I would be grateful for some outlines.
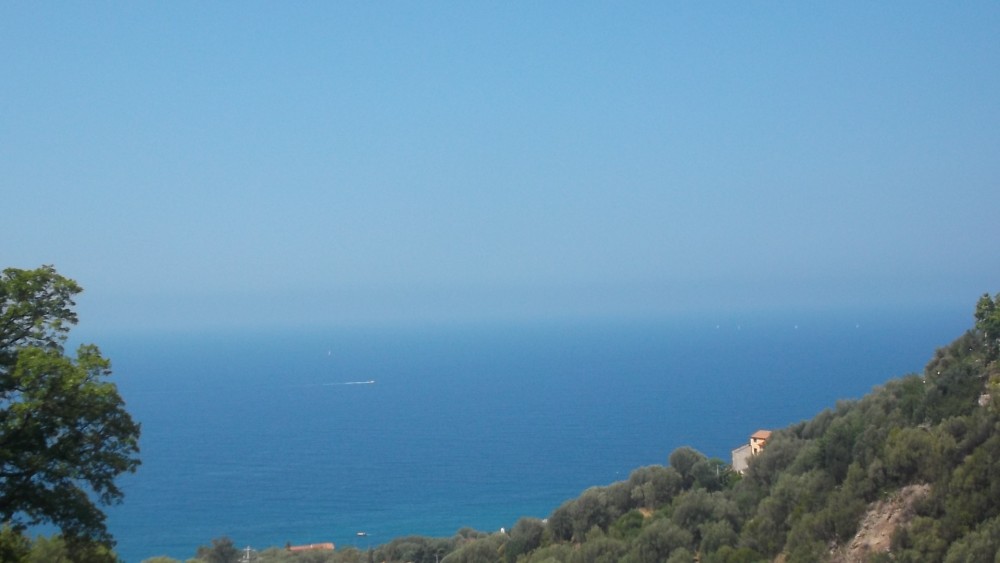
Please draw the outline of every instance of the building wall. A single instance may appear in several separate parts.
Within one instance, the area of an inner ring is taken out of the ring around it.
[[[744,444],[744,445],[732,451],[732,464],[733,470],[741,474],[747,470],[749,458],[751,457],[751,449],[749,444]]]

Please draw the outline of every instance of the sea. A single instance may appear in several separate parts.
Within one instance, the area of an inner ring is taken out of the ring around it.
[[[229,537],[240,549],[327,542],[366,549],[412,533],[446,538],[465,526],[488,532],[510,527],[521,517],[542,517],[588,488],[626,479],[636,467],[665,463],[672,450],[685,445],[724,460],[757,429],[777,429],[812,417],[840,400],[858,398],[893,377],[921,371],[936,348],[947,344],[972,325],[968,310],[927,310],[799,312],[671,317],[661,319],[492,322],[406,327],[244,329],[109,333],[96,342],[113,363],[114,378],[132,416],[142,424],[140,469],[121,478],[125,501],[106,510],[119,555],[128,563],[165,555],[184,561],[214,538]]]

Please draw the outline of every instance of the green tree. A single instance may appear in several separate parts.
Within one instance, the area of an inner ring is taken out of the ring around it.
[[[510,537],[507,543],[504,555],[506,560],[511,563],[517,560],[518,556],[536,549],[542,544],[544,535],[545,525],[542,520],[535,518],[521,518],[515,524],[510,533]]]
[[[639,467],[631,473],[626,484],[630,491],[631,506],[635,508],[643,507],[653,509],[668,503],[682,489],[683,479],[676,469],[672,467],[654,466]]]
[[[670,557],[666,561],[666,563],[690,563],[696,560],[695,556],[686,548],[682,547],[671,552]]]
[[[749,548],[745,547],[739,548],[735,548],[728,546],[723,546],[717,552],[706,555],[704,559],[705,563],[755,563],[766,560],[766,558]]]
[[[925,398],[926,414],[929,422],[935,423],[952,416],[963,416],[970,413],[976,408],[978,396],[981,392],[985,375],[982,364],[972,357],[972,350],[981,349],[979,340],[971,330],[947,346],[937,351],[934,358],[925,368],[924,372],[928,387]]]
[[[697,463],[706,459],[705,455],[690,447],[684,446],[674,450],[669,456],[669,465],[675,469],[682,477],[685,488],[690,487],[694,481],[694,476],[691,472]]]
[[[977,303],[975,314],[976,324],[976,328],[981,331],[991,359],[996,359],[1000,350],[1000,292],[995,298],[991,298],[988,294],[984,294]]]
[[[732,475],[731,465],[723,460],[717,458],[701,459],[693,465],[690,472],[693,478],[694,486],[703,488],[712,491],[717,491],[729,485],[731,481]]]
[[[443,558],[440,563],[492,563],[501,561],[501,555],[503,538],[499,537],[501,534],[495,534],[476,539],[463,545]]]
[[[557,542],[562,541],[568,541],[572,538],[573,532],[573,513],[576,500],[569,500],[560,505],[548,518],[547,529],[552,539]]]
[[[659,563],[666,560],[675,549],[690,547],[693,542],[693,537],[690,532],[682,529],[667,519],[660,519],[653,522],[644,528],[637,538],[632,543],[633,547],[629,554],[629,560],[639,563]]]
[[[0,561],[21,561],[25,559],[30,550],[31,546],[29,539],[21,533],[14,530],[8,525],[3,525],[0,529]]]
[[[68,557],[64,543],[57,537],[48,538],[46,537],[38,537],[33,543],[32,547],[28,556],[24,559],[25,563],[72,563],[72,560]]]
[[[628,546],[624,541],[604,536],[600,536],[587,539],[573,555],[572,563],[618,563],[628,550]]]
[[[950,543],[941,528],[941,522],[930,517],[918,516],[912,520],[909,526],[900,529],[893,538],[892,552],[896,555],[896,561],[908,562],[942,561]]]
[[[962,529],[974,527],[980,521],[997,516],[1000,512],[1000,435],[995,435],[974,450],[972,454],[966,457],[954,471],[948,484],[945,502],[950,518],[955,520]]]
[[[526,563],[564,563],[570,561],[574,554],[575,548],[569,544],[555,544],[542,547],[528,554],[523,560]]]
[[[396,538],[376,549],[375,555],[377,560],[404,561],[411,561],[415,563],[433,563],[446,553],[452,551],[454,540],[442,538],[430,538],[422,536],[413,535]],[[322,552],[313,552],[317,555]]]
[[[614,513],[609,509],[604,489],[600,487],[593,487],[583,492],[573,504],[570,515],[573,529],[572,536],[577,541],[582,541],[587,533],[595,526],[606,531],[608,527],[619,515]]]
[[[715,552],[724,546],[736,547],[738,536],[729,521],[725,520],[714,520],[702,524],[699,529],[701,540],[699,549],[701,553],[706,554]]]
[[[720,522],[725,521],[732,525],[739,521],[739,512],[736,504],[720,492],[710,493],[703,489],[694,489],[676,497],[672,505],[672,512],[670,518],[677,526],[691,533],[697,542],[701,542],[701,525],[711,522]]]
[[[950,546],[946,554],[945,563],[959,563],[971,561],[988,561],[995,560],[995,556],[1000,553],[1000,518],[994,518],[987,521],[972,532]]]
[[[630,540],[636,537],[640,532],[645,522],[645,518],[639,510],[632,510],[619,518],[609,529],[609,535],[614,538],[625,540]]]
[[[924,469],[928,466],[927,459],[934,454],[934,443],[929,431],[921,428],[908,427],[910,428],[895,429],[890,433],[886,442],[885,462],[887,474],[902,486],[916,480],[925,480]]]
[[[842,481],[846,476],[847,470],[853,459],[853,451],[855,443],[863,428],[864,422],[856,409],[851,409],[845,415],[834,420],[818,442],[819,446],[819,454],[822,466],[837,481]]]
[[[744,487],[755,487],[768,488],[775,484],[784,469],[791,465],[793,461],[808,442],[786,432],[775,432],[765,448],[759,455],[752,457],[742,483]]]
[[[114,384],[107,381],[111,365],[94,345],[81,345],[73,359],[63,353],[69,328],[77,322],[73,297],[82,290],[75,282],[58,274],[50,265],[33,270],[5,269],[0,277],[0,517],[18,531],[35,524],[50,523],[60,528],[70,554],[94,551],[86,543],[113,544],[100,507],[120,502],[124,495],[114,481],[120,474],[137,469],[139,426],[128,414]]]
[[[209,563],[237,563],[241,556],[240,552],[235,546],[233,540],[227,537],[213,538],[210,546],[199,546],[197,549],[195,559],[200,562]]]

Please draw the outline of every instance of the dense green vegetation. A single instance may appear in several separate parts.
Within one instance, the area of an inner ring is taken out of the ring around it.
[[[73,298],[82,290],[74,281],[58,274],[50,265],[33,270],[5,269],[0,275],[0,523],[0,561],[115,561],[110,549],[114,542],[106,527],[102,506],[118,502],[124,497],[115,480],[122,473],[134,471],[138,464],[139,425],[131,419],[114,384],[108,381],[110,363],[94,345],[81,345],[72,357],[65,353],[64,346],[69,328],[77,322]],[[23,534],[30,525],[50,524],[61,530],[61,537],[30,542]]]
[[[752,459],[744,476],[733,473],[725,461],[709,458],[686,446],[671,452],[668,465],[637,468],[626,481],[589,489],[556,509],[546,520],[522,518],[508,532],[487,534],[464,529],[451,538],[404,537],[366,552],[354,549],[296,554],[277,548],[257,553],[257,562],[330,562],[405,561],[432,563],[667,562],[731,563],[775,560],[779,556],[791,563],[849,559],[843,550],[857,534],[862,517],[877,501],[895,498],[902,488],[915,484],[928,493],[915,497],[909,517],[894,531],[888,551],[854,554],[850,557],[878,561],[994,561],[1000,549],[1000,295],[984,295],[977,303],[974,328],[935,353],[922,374],[893,380],[857,401],[842,401],[812,419],[775,432],[764,451]],[[199,549],[194,560],[209,563],[236,562],[240,557],[227,540],[220,540]]]

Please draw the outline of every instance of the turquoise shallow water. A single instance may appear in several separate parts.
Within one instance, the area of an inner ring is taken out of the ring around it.
[[[521,516],[547,516],[555,507],[589,487],[623,479],[637,466],[664,462],[673,449],[685,444],[724,459],[757,428],[777,428],[810,417],[842,398],[858,397],[888,378],[921,369],[936,347],[948,343],[972,323],[963,312],[896,312],[892,313],[787,314],[727,321],[692,319],[656,322],[500,324],[426,329],[227,332],[207,334],[137,334],[106,338],[99,343],[114,363],[116,379],[132,413],[143,425],[141,470],[123,480],[127,502],[109,510],[109,525],[119,542],[118,551],[129,563],[162,554],[184,560],[213,538],[227,534],[239,545],[266,546],[326,541],[357,545],[356,531],[366,531],[373,545],[404,534],[448,536],[464,525],[485,530],[509,527]]]

